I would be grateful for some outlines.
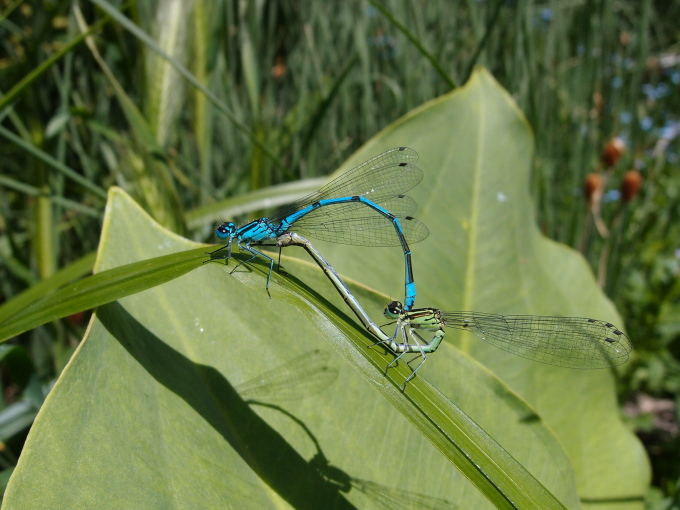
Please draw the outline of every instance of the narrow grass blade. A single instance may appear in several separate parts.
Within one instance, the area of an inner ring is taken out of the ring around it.
[[[51,167],[60,172],[70,179],[102,198],[106,199],[107,195],[104,189],[88,180],[64,164],[20,137],[0,125],[0,135],[6,138],[38,159],[44,162]]]
[[[56,319],[96,307],[156,286],[181,276],[201,266],[206,259],[206,249],[202,247],[197,249],[154,258],[122,266],[90,276],[63,288],[42,299],[38,299],[16,314],[11,319],[0,326],[0,342],[5,341],[23,332]]]
[[[26,194],[30,196],[47,198],[54,203],[62,206],[68,209],[72,209],[94,218],[101,219],[104,214],[97,210],[77,202],[52,193],[48,191],[47,193],[36,187],[5,176],[0,175],[0,185]]]
[[[62,269],[51,277],[40,282],[32,286],[12,299],[4,303],[0,308],[0,323],[11,320],[12,316],[70,282],[75,280],[91,272],[96,258],[96,252],[91,252],[75,262]]]
[[[189,228],[194,229],[203,226],[217,218],[230,218],[256,211],[278,207],[289,204],[317,190],[327,182],[328,178],[320,178],[308,179],[259,189],[233,197],[189,211],[186,215],[186,221]]]
[[[435,68],[439,74],[447,83],[451,89],[455,89],[457,85],[455,82],[443,68],[436,58],[425,48],[415,35],[410,32],[402,23],[395,18],[387,8],[375,0],[367,0],[376,8],[400,31],[406,36],[409,40]]]
[[[63,46],[49,58],[42,63],[10,89],[0,100],[0,111],[2,110],[15,100],[22,92],[57,62],[71,51],[82,42],[86,37],[99,30],[105,24],[112,20],[108,16],[103,18],[96,23],[86,32],[81,34]]]
[[[257,146],[278,168],[285,170],[284,164],[262,143],[257,140],[255,134],[244,124],[233,113],[218,97],[204,86],[188,69],[172,59],[169,55],[160,48],[152,38],[138,27],[111,4],[103,0],[90,0],[95,4],[106,12],[151,49],[165,59],[186,79],[195,87],[200,90],[211,100],[218,110],[222,112],[234,125],[248,136],[251,142]]]

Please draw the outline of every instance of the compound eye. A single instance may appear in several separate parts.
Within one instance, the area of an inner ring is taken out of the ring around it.
[[[403,312],[403,306],[401,302],[395,301],[391,301],[386,307],[384,311],[384,315],[389,318],[395,319],[399,317]]]
[[[215,231],[216,235],[221,238],[225,238],[228,237],[235,232],[235,224],[232,222],[224,222],[217,227]]]
[[[403,310],[403,306],[401,302],[395,301],[393,301],[388,304],[387,308],[390,313],[396,315],[400,314]]]

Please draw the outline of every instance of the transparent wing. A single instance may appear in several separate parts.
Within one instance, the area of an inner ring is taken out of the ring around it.
[[[315,350],[310,353],[304,354],[259,375],[235,387],[238,392],[244,400],[254,400],[276,402],[298,400],[321,392],[331,385],[338,377],[337,369],[327,366],[329,355],[326,351]]]
[[[273,223],[277,223],[291,214],[320,200],[357,196],[363,196],[376,203],[380,202],[406,192],[414,187],[422,180],[423,172],[415,164],[418,159],[418,154],[412,149],[405,147],[400,147],[388,151],[375,157],[344,173],[317,191],[283,208],[268,219]]]
[[[617,366],[627,361],[632,346],[628,337],[613,325],[604,321],[586,318],[518,315],[512,316],[504,316],[471,312],[446,312],[441,314],[445,326],[467,330],[496,347],[516,355],[536,361],[556,366],[581,369],[593,369]]]
[[[366,246],[400,246],[400,241],[392,221],[368,206],[355,203],[348,203],[321,207],[311,212],[294,223],[288,230],[307,237],[343,244]],[[429,230],[422,222],[410,216],[417,208],[417,204],[409,197],[402,195],[390,199],[384,200],[377,204],[398,218],[406,239],[409,244],[421,241],[429,235]]]
[[[328,221],[342,219],[348,217],[364,216],[369,217],[377,216],[384,217],[374,209],[363,204],[352,202],[350,203],[339,203],[317,208],[296,221],[296,223],[307,224],[311,226],[324,223]],[[375,204],[396,216],[411,216],[417,209],[417,204],[413,199],[405,195],[399,195],[396,197],[385,199]]]
[[[319,449],[317,454],[310,461],[310,465],[314,468],[328,481],[344,493],[354,489],[363,494],[370,500],[371,508],[394,510],[410,509],[435,510],[457,509],[456,505],[446,500],[419,493],[412,492],[370,481],[352,477],[346,472],[330,463]]]
[[[351,486],[364,494],[380,509],[399,510],[417,509],[422,510],[456,510],[458,506],[449,501],[424,494],[402,490],[402,489],[390,487],[370,481],[361,479],[351,478]]]

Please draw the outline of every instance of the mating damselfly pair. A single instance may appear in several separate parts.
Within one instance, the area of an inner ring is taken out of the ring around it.
[[[238,228],[233,222],[222,223],[216,230],[217,237],[227,241],[226,245],[211,253],[211,260],[230,258],[234,239],[240,249],[251,254],[250,258],[238,264],[232,271],[259,256],[269,261],[269,271],[266,286],[268,290],[274,263],[273,259],[254,247],[266,245],[275,240],[278,247],[296,245],[305,248],[315,260],[362,323],[377,340],[374,345],[381,345],[396,355],[387,370],[406,354],[415,353],[420,362],[405,381],[404,386],[413,378],[429,354],[437,349],[444,337],[444,326],[467,330],[495,346],[522,357],[556,366],[584,369],[613,367],[625,362],[632,348],[627,336],[611,324],[600,320],[576,317],[556,317],[517,315],[506,316],[473,312],[443,312],[434,308],[414,308],[416,295],[409,244],[421,241],[430,233],[423,223],[411,216],[417,207],[415,201],[403,194],[419,183],[424,174],[416,165],[419,156],[412,149],[401,147],[386,152],[346,172],[317,191],[280,210],[271,217],[258,219]],[[405,262],[405,302],[393,301],[384,309],[384,315],[396,325],[393,336],[389,336],[371,320],[333,268],[308,240],[300,234],[327,241],[363,246],[402,246]],[[417,330],[433,332],[432,338],[426,341]]]

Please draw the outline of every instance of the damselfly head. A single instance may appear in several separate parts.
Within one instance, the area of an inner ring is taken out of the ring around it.
[[[216,236],[221,239],[226,239],[233,236],[236,230],[236,225],[232,222],[224,222],[218,226],[215,231]]]
[[[399,317],[403,312],[403,304],[398,301],[391,301],[386,307],[384,311],[384,316],[391,319],[395,319]]]

